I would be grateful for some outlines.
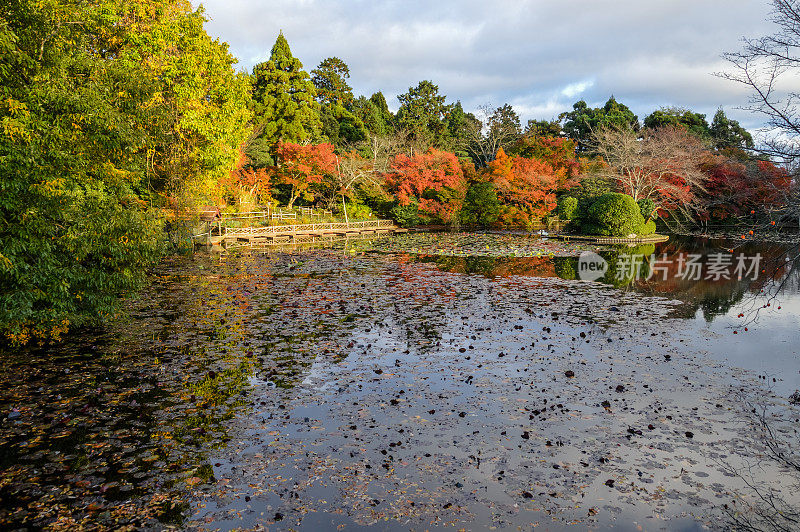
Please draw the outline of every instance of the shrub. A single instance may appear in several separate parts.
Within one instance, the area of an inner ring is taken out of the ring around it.
[[[494,224],[498,219],[500,211],[500,206],[494,186],[490,183],[473,183],[467,191],[461,213],[461,222],[468,224],[475,224],[483,226]]]
[[[356,200],[353,201],[346,204],[348,220],[366,220],[373,217],[373,212],[370,207]],[[343,217],[344,214],[340,206],[339,208],[340,213]]]
[[[420,221],[419,209],[417,203],[411,202],[406,205],[402,205],[397,202],[391,210],[391,218],[402,227],[407,227],[419,225]]]
[[[560,197],[558,204],[557,212],[560,219],[566,221],[570,221],[574,219],[577,212],[579,203],[577,198],[569,196]]]
[[[582,221],[582,231],[587,234],[607,236],[616,236],[623,237],[632,234],[642,234],[645,225],[645,221],[641,214],[639,206],[631,196],[619,193],[608,193],[601,196],[589,206],[585,217]]]
[[[656,224],[654,220],[648,220],[644,225],[638,234],[642,236],[651,235],[656,232]]]
[[[644,198],[637,201],[641,213],[645,220],[650,220],[653,216],[656,206],[655,202],[649,198]]]

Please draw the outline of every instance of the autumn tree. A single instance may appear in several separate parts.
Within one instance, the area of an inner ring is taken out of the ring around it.
[[[556,194],[560,179],[555,170],[545,162],[535,159],[508,156],[501,148],[485,170],[490,182],[494,185],[501,203],[501,220],[508,225],[518,225],[529,226],[551,212],[556,206]]]
[[[365,193],[372,196],[381,195],[382,182],[370,161],[353,149],[338,156],[337,171],[326,175],[320,196],[330,209],[344,198],[355,199],[359,193]]]
[[[756,160],[741,161],[718,155],[703,161],[702,169],[709,176],[705,188],[705,192],[701,195],[702,207],[700,214],[703,220],[725,220],[749,218],[751,213],[755,211],[759,215],[780,211],[784,204],[786,196],[791,190],[792,181],[789,172],[768,161]]]
[[[265,168],[255,168],[248,166],[243,166],[232,171],[228,177],[223,180],[223,185],[226,189],[228,193],[232,195],[236,205],[245,210],[250,210],[257,205],[268,203],[271,199],[271,177],[269,171]]]
[[[393,194],[400,206],[416,205],[419,212],[430,218],[446,223],[453,222],[463,202],[466,186],[462,168],[455,155],[431,148],[428,152],[410,157],[404,154],[398,155],[392,163],[390,170],[384,177],[387,190]]]
[[[565,190],[571,188],[575,183],[582,170],[582,166],[576,155],[576,142],[570,139],[549,136],[527,135],[518,140],[509,150],[510,154],[526,158],[534,158],[546,163],[556,171],[559,177],[559,190]]]
[[[298,143],[312,141],[319,138],[322,126],[319,117],[319,105],[315,100],[316,90],[308,74],[302,68],[302,63],[292,55],[288,42],[281,32],[277,38],[268,61],[257,64],[253,70],[253,95],[256,124],[263,128],[261,135],[255,140],[249,152],[256,166],[272,165],[273,160],[258,160],[255,153],[275,155],[279,143]]]
[[[334,147],[330,144],[303,145],[294,143],[280,143],[276,153],[279,163],[274,172],[274,183],[288,188],[288,208],[292,208],[296,200],[301,198],[307,201],[314,201],[316,192],[321,189],[324,181],[332,176],[336,176],[339,172]]]
[[[644,130],[639,134],[629,129],[601,128],[594,133],[594,150],[602,157],[606,164],[597,170],[600,175],[617,183],[620,190],[637,200],[652,199],[661,211],[678,211],[686,218],[691,218],[700,207],[698,194],[704,191],[707,177],[701,168],[701,162],[710,155],[702,142],[682,128],[667,127],[654,130]]]

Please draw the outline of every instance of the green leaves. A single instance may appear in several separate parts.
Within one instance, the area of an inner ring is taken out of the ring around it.
[[[280,141],[298,143],[309,140],[319,140],[322,128],[319,116],[319,105],[315,100],[316,90],[308,74],[302,70],[302,63],[292,55],[287,41],[281,32],[278,37],[274,46],[269,60],[255,66],[253,72],[253,98],[256,124],[263,129],[259,139],[271,146],[273,155]]]
[[[415,87],[409,88],[408,92],[397,97],[401,104],[397,118],[399,127],[407,130],[417,140],[424,143],[432,143],[442,135],[445,129],[443,121],[444,115],[449,111],[450,106],[445,104],[446,96],[440,95],[438,86],[427,80],[423,80]]]
[[[625,105],[620,103],[612,96],[602,108],[589,108],[586,102],[582,100],[575,103],[572,111],[563,113],[559,116],[559,120],[563,122],[563,131],[572,139],[577,141],[579,151],[587,151],[591,142],[593,132],[601,128],[626,129],[639,130],[639,124],[637,116]]]
[[[596,199],[588,208],[586,217],[582,220],[582,230],[585,234],[624,237],[634,234],[639,235],[652,234],[655,230],[655,224],[646,225],[639,206],[633,198],[625,194],[615,193],[608,193]]]
[[[0,30],[0,214],[0,334],[17,343],[57,336],[71,326],[99,323],[116,312],[118,298],[140,287],[150,266],[165,253],[162,214],[157,208],[165,194],[181,198],[190,187],[193,196],[214,196],[217,180],[233,166],[239,145],[247,134],[249,80],[231,69],[234,62],[225,45],[211,39],[203,29],[204,17],[183,1],[78,4],[54,0],[43,2],[22,0],[3,13]]]

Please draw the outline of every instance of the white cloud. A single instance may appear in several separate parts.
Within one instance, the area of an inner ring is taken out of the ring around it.
[[[712,115],[720,104],[750,127],[758,126],[759,118],[733,109],[746,103],[747,93],[741,87],[710,75],[726,67],[720,58],[722,52],[739,49],[741,36],[767,33],[772,29],[765,20],[769,11],[769,0],[585,0],[518,0],[486,1],[361,0],[208,0],[205,4],[209,32],[229,42],[246,69],[267,56],[279,30],[283,30],[293,50],[309,71],[323,58],[336,55],[350,65],[354,90],[365,95],[381,89],[396,109],[397,102],[390,99],[425,78],[436,82],[451,101],[459,100],[469,109],[490,101],[496,106],[509,101],[522,114],[523,122],[530,118],[552,118],[581,98],[592,104],[603,103],[612,94],[642,117],[663,105],[676,105]]]
[[[585,80],[578,82],[572,83],[566,86],[561,92],[562,95],[568,98],[574,98],[579,95],[583,93],[594,85],[594,80]]]

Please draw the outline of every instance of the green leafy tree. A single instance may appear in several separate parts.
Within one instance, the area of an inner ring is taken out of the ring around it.
[[[381,116],[388,126],[393,126],[395,122],[395,115],[389,110],[387,102],[383,93],[379,91],[371,95],[369,99],[377,108],[381,114]]]
[[[530,119],[527,124],[524,132],[526,136],[549,137],[560,137],[563,133],[561,125],[558,121],[536,120]]]
[[[460,214],[462,223],[473,224],[484,226],[488,226],[497,222],[500,214],[500,204],[495,187],[490,182],[476,182],[471,185],[467,191],[462,209]]]
[[[369,133],[380,135],[384,135],[389,133],[390,129],[378,107],[369,99],[363,96],[360,96],[354,100],[352,107],[354,115],[362,122]]]
[[[415,87],[411,87],[407,93],[401,94],[398,98],[401,104],[397,117],[398,127],[406,130],[418,141],[424,144],[434,145],[442,141],[446,130],[444,120],[445,115],[449,112],[450,106],[445,104],[446,96],[440,95],[438,86],[429,81],[423,80]]]
[[[654,129],[662,127],[680,127],[685,129],[690,133],[703,140],[708,140],[711,136],[711,131],[705,114],[695,113],[687,109],[672,107],[665,107],[655,111],[644,119],[644,128]]]
[[[161,1],[163,11],[156,10],[154,18],[148,18],[148,3],[140,1],[124,4],[119,23],[130,24],[125,29],[119,57],[127,65],[140,63],[152,94],[142,105],[138,127],[145,129],[151,169],[155,171],[150,184],[158,189],[165,188],[172,194],[191,202],[213,203],[219,195],[219,183],[231,170],[239,156],[238,149],[250,132],[247,125],[251,118],[248,75],[234,72],[235,60],[228,50],[228,46],[210,37],[204,30],[205,19],[202,8],[192,12],[188,2]],[[171,15],[169,9],[179,8],[180,16]]]
[[[754,143],[752,135],[735,120],[729,119],[721,107],[715,114],[710,129],[711,136],[715,144],[718,149],[754,149]]]
[[[281,31],[272,49],[270,59],[255,66],[253,72],[253,95],[256,124],[263,130],[255,142],[256,146],[269,147],[269,153],[274,156],[280,142],[299,143],[321,139],[322,125],[319,116],[319,105],[315,99],[316,90],[308,74],[302,68],[302,63],[292,55],[288,42]],[[270,159],[266,161],[254,161],[255,164],[274,164]]]
[[[570,196],[563,196],[558,200],[557,213],[560,219],[564,221],[570,221],[574,219],[578,210],[579,202],[577,198]]]
[[[166,241],[159,207],[166,196],[200,196],[200,202],[215,194],[216,180],[233,167],[239,144],[248,133],[247,78],[232,71],[234,62],[224,45],[210,38],[203,28],[203,11],[193,11],[189,2],[169,0],[81,3],[56,0],[45,1],[19,0],[2,9],[0,18],[0,174],[0,334],[15,343],[53,338],[74,326],[100,323],[118,310],[118,299],[142,285],[149,267],[163,255]]]
[[[361,96],[354,100],[352,107],[353,114],[361,120],[367,130],[374,135],[385,136],[390,134],[393,130],[394,116],[389,109],[384,96],[380,91],[368,98]]]
[[[367,139],[368,132],[362,119],[351,111],[354,106],[354,98],[351,87],[347,84],[346,79],[350,76],[348,66],[340,58],[332,57],[322,61],[316,69],[312,70],[312,80],[316,89],[316,97],[321,106],[320,115],[322,126],[322,134],[336,146],[341,146],[358,142]]]
[[[331,57],[325,59],[319,64],[317,68],[311,71],[312,81],[316,89],[316,97],[318,102],[323,105],[331,105],[340,104],[346,108],[350,107],[354,99],[352,88],[348,85],[347,80],[350,76],[349,68],[345,62],[337,57]]]
[[[559,121],[563,123],[563,132],[570,138],[578,142],[578,152],[588,152],[592,143],[593,133],[600,128],[627,129],[638,131],[640,127],[638,117],[626,106],[620,103],[612,96],[602,108],[590,108],[586,102],[582,100],[575,103],[572,111],[563,113],[559,117]]]
[[[320,114],[322,125],[322,132],[335,146],[340,147],[366,140],[368,132],[362,120],[339,103],[328,105],[323,105]]]
[[[481,124],[474,114],[465,112],[460,101],[455,103],[445,116],[446,132],[446,139],[444,143],[448,149],[453,151],[460,158],[470,158],[470,144],[474,141],[475,132],[481,130]]]

